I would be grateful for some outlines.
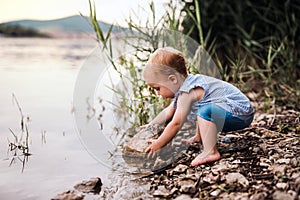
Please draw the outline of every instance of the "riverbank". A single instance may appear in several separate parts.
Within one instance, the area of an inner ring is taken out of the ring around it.
[[[191,168],[190,163],[199,152],[201,150],[201,146],[197,144],[191,145],[180,159],[165,169],[145,175],[126,175],[122,178],[122,186],[107,186],[103,185],[101,193],[93,196],[94,198],[107,199],[124,198],[141,199],[260,199],[299,199],[300,186],[300,124],[300,112],[295,110],[284,108],[277,109],[270,113],[263,112],[258,108],[252,126],[243,130],[226,133],[220,133],[218,141],[219,150],[222,156],[220,160],[213,163],[206,164]],[[74,194],[81,194],[82,200],[86,194],[79,191]],[[117,190],[122,187],[123,193]],[[118,192],[118,196],[114,195]]]

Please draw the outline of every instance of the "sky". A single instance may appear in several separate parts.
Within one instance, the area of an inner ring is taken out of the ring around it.
[[[41,20],[47,20],[56,19],[81,13],[84,15],[89,15],[89,0],[0,0],[0,23],[16,20],[28,19]],[[126,25],[125,19],[128,19],[128,15],[135,16],[132,12],[137,12],[137,19],[142,20],[146,18],[149,13],[149,0],[91,0],[91,2],[95,2],[97,15],[97,19],[108,23],[112,23],[122,25]],[[164,11],[164,3],[168,2],[168,0],[153,0],[157,16],[161,16]],[[148,10],[148,12],[143,12],[143,8]]]

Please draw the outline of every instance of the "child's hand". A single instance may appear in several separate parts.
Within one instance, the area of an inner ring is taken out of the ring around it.
[[[141,124],[140,129],[144,129],[148,127],[150,125],[148,124],[144,124],[146,125],[142,125]]]
[[[146,153],[153,152],[154,152],[160,149],[162,147],[157,143],[157,139],[150,139],[149,138],[148,143],[150,143],[150,146],[146,148],[148,149],[145,150]]]

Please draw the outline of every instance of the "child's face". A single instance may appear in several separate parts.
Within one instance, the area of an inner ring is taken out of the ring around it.
[[[147,84],[148,85],[156,91],[158,96],[159,95],[162,96],[164,98],[173,98],[175,93],[177,92],[180,87],[180,86],[173,81],[167,76],[166,75],[158,74],[159,75],[149,72],[148,72],[144,74],[144,79]]]

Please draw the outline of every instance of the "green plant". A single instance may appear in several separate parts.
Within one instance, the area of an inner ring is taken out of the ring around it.
[[[189,1],[183,0],[184,5],[182,12],[187,13],[182,21],[183,32],[201,43],[212,56],[219,68],[223,79],[242,86],[241,90],[253,90],[264,96],[263,88],[268,88],[270,94],[277,100],[276,103],[280,105],[287,105],[299,109],[299,95],[300,63],[299,59],[300,49],[300,2],[296,0],[290,0],[286,1],[274,0],[250,1],[252,0],[240,1],[221,0],[219,1],[207,0],[209,1],[197,0]],[[291,94],[294,98],[289,98]]]

